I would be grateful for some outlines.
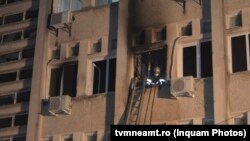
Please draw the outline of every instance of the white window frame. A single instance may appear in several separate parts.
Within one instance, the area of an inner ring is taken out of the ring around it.
[[[233,67],[232,52],[232,46],[231,41],[233,37],[236,37],[244,35],[246,40],[246,53],[247,59],[246,57],[247,61],[247,70],[245,71],[250,71],[250,46],[249,42],[250,40],[250,32],[244,32],[246,33],[233,34],[229,36],[228,36],[227,40],[228,46],[227,53],[229,64],[228,62],[229,66],[228,64],[229,68],[229,72],[232,73],[234,73],[233,71]],[[238,72],[234,72],[236,73]]]
[[[204,40],[192,42],[191,43],[181,44],[177,45],[177,54],[178,52],[177,59],[177,77],[183,77],[183,49],[186,48],[194,46],[196,46],[196,73],[197,79],[202,78],[201,75],[201,43],[213,41],[210,39],[204,39]]]
[[[91,76],[90,80],[92,81],[86,81],[89,82],[89,88],[88,86],[89,90],[88,90],[90,94],[91,95],[95,95],[93,94],[93,90],[94,74],[94,67],[93,63],[95,62],[102,61],[107,61],[106,66],[106,77],[105,88],[105,92],[103,93],[108,93],[108,88],[109,84],[108,86],[109,78],[109,61],[112,59],[117,59],[117,57],[115,56],[110,56],[112,57],[104,58],[93,59],[89,61],[88,62],[88,66],[90,66],[88,72],[91,72],[91,74],[90,78]],[[96,93],[99,94],[103,94],[101,93]]]

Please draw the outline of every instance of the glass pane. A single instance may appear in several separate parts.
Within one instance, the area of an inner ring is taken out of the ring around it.
[[[69,9],[70,3],[69,2],[71,1],[67,0],[60,0],[59,3],[59,7],[58,12],[62,12],[70,10]]]
[[[71,11],[81,10],[82,6],[82,0],[72,0],[72,4]]]

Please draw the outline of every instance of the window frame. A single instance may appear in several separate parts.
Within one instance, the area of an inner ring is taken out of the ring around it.
[[[244,33],[232,34],[227,37],[227,41],[228,47],[227,49],[228,63],[229,61],[228,65],[229,69],[228,67],[229,73],[233,74],[234,73],[238,73],[248,71],[250,71],[250,32],[242,32]],[[243,36],[244,34],[246,41],[246,55],[247,59],[246,57],[247,61],[247,70],[238,72],[233,72],[233,65],[232,50],[232,46],[231,42],[233,37]]]
[[[184,74],[183,69],[184,69],[183,66],[183,54],[184,56],[183,52],[183,49],[186,48],[196,46],[196,77],[193,77],[198,79],[205,78],[207,77],[201,77],[202,74],[201,69],[201,44],[207,42],[212,42],[212,40],[210,39],[203,39],[199,41],[195,41],[188,43],[181,43],[176,46],[178,46],[177,53],[178,54],[177,57],[177,77],[184,77],[183,72]],[[212,45],[211,43],[211,47],[212,49]],[[212,62],[213,64],[213,60],[211,60]],[[212,76],[214,75],[210,76],[210,77],[214,77]]]

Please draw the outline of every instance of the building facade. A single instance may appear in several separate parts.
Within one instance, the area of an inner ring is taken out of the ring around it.
[[[250,38],[250,2],[245,0],[118,0],[9,0],[0,0],[0,33],[1,37],[0,52],[0,141],[106,141],[110,140],[110,124],[156,124],[166,125],[195,124],[199,125],[216,124],[250,124],[250,108],[248,91],[250,62],[249,46]]]

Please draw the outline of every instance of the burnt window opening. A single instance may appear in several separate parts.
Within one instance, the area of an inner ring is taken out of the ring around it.
[[[25,115],[16,115],[15,118],[14,122],[14,126],[18,126],[27,125],[28,118],[28,114],[23,114]]]
[[[183,36],[191,36],[192,34],[192,22],[189,22],[188,24],[182,27],[181,26],[181,31],[180,35]]]
[[[243,36],[232,37],[231,42],[232,59],[232,70],[233,72],[237,72],[246,71],[247,69],[247,58],[246,53],[247,55],[246,48],[246,40],[245,35],[241,35]]]
[[[201,24],[201,33],[205,34],[206,33],[211,33],[211,21],[202,21]]]
[[[75,45],[77,46],[71,47],[71,54],[72,52],[71,56],[79,56],[79,44]]]
[[[13,104],[14,104],[14,100],[15,98],[14,94],[12,94],[8,95],[0,96],[0,106],[8,105]]]
[[[18,13],[16,14],[5,16],[4,20],[4,24],[7,24],[21,21],[23,20],[23,13]]]
[[[108,59],[110,60],[105,60],[101,61],[93,62],[93,71],[94,75],[93,80],[93,94],[97,94],[102,93],[111,92],[115,91],[116,72],[116,59]],[[107,77],[106,73],[107,74],[108,72],[108,77]]]
[[[17,77],[17,73],[15,72],[11,72],[13,73],[1,74],[0,75],[0,83],[10,82],[11,81],[15,81]]]
[[[0,128],[6,128],[11,127],[12,123],[12,117],[7,117],[9,118],[1,118],[0,121]]]
[[[142,76],[144,73],[148,79],[155,81],[155,80],[158,81],[158,79],[166,79],[166,62],[167,58],[166,53],[167,53],[166,48],[155,51],[147,52],[148,53],[143,53],[141,56],[142,62],[141,60],[142,65],[141,63],[142,73],[141,71]],[[160,73],[158,77],[157,78],[154,74],[154,69],[158,67],[159,69],[160,67]]]
[[[242,26],[242,15],[240,11],[237,15],[234,15],[229,18],[229,28],[235,27],[239,27]]]
[[[20,81],[21,80],[24,79],[28,79],[32,77],[32,73],[33,69],[28,69],[24,70],[21,70],[19,76]]]
[[[23,92],[18,92],[17,94],[16,103],[20,103],[29,102],[30,98],[30,91],[21,91]]]
[[[22,56],[23,60],[25,58],[34,58],[34,53],[35,49],[33,48],[29,48],[22,51]]]
[[[193,46],[191,46],[183,48],[183,71],[183,76],[192,76],[198,78],[210,77],[213,76],[212,54],[212,43],[211,41],[207,41],[205,42],[199,43]]]
[[[11,140],[14,141],[26,141],[26,137],[24,136],[20,136],[22,137],[15,137]]]
[[[166,38],[167,29],[166,26],[164,27],[159,29],[155,29],[153,30],[153,34],[152,39],[153,37],[153,42],[157,42],[161,41],[166,40],[167,36]]]
[[[144,45],[145,44],[146,36],[146,31],[144,30],[139,33],[140,34],[135,35],[135,45]]]
[[[76,92],[77,76],[78,62],[67,62],[69,63],[64,63],[61,67],[52,69],[51,71],[50,86],[50,90],[49,95],[51,96],[68,95],[72,97],[74,97],[76,96]]]
[[[39,17],[38,16],[38,10],[35,10],[31,11],[27,11],[25,17],[25,19],[31,19]]]
[[[4,35],[3,36],[2,43],[6,43],[15,41],[20,40],[21,40],[22,36],[22,32],[14,32],[16,33],[12,33]]]
[[[60,59],[60,49],[55,49],[57,50],[52,50],[52,59]]]
[[[13,61],[18,60],[19,56],[19,52],[13,52],[15,53],[11,53],[3,55],[0,56],[0,63],[3,63]]]

